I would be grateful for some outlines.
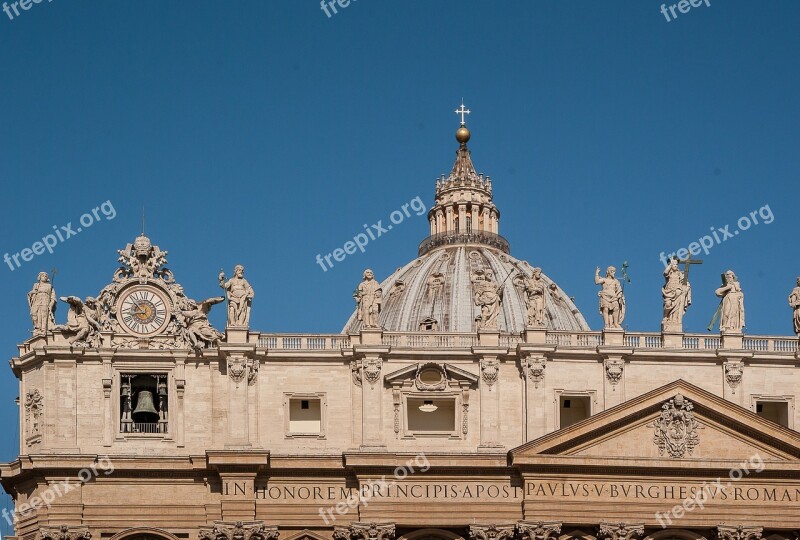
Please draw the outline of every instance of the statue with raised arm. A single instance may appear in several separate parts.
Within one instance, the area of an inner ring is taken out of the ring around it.
[[[490,270],[477,270],[472,276],[473,297],[475,305],[480,308],[480,315],[476,316],[477,328],[495,330],[498,328],[498,319],[501,308],[503,296],[503,284],[498,284],[494,279],[494,273]]]
[[[691,287],[684,273],[680,269],[678,265],[678,259],[673,258],[663,273],[666,283],[662,289],[663,305],[662,332],[682,332],[682,320],[684,315],[692,301],[691,296]]]
[[[60,300],[70,305],[67,317],[67,324],[57,326],[53,329],[71,334],[66,338],[70,344],[93,347],[99,347],[102,341],[100,333],[102,326],[95,317],[97,308],[96,300],[90,297],[83,301],[78,297],[73,296],[61,297]]]
[[[224,301],[225,297],[214,297],[205,300],[199,303],[193,300],[186,298],[182,306],[177,307],[182,318],[182,323],[186,330],[185,335],[192,347],[197,350],[207,347],[212,347],[217,345],[224,335],[218,331],[212,326],[208,320],[208,314],[212,306]]]
[[[615,278],[616,268],[610,265],[607,269],[605,278],[600,276],[600,268],[596,267],[595,284],[603,286],[598,293],[599,299],[599,310],[603,318],[606,329],[620,329],[625,316],[625,300],[622,288],[620,282]]]
[[[37,277],[37,281],[27,296],[32,320],[34,328],[33,335],[45,335],[48,329],[55,327],[55,320],[54,315],[57,303],[57,299],[55,291],[46,272],[40,272]]]
[[[363,328],[379,328],[379,314],[381,310],[382,298],[382,290],[379,283],[374,278],[374,272],[370,269],[366,269],[362,276],[363,280],[359,285],[355,292],[354,297],[358,305],[358,320],[362,322]]]
[[[797,279],[797,287],[795,287],[789,297],[789,304],[793,311],[793,316],[794,330],[796,334],[800,335],[800,276]]]
[[[546,322],[545,315],[545,294],[547,286],[542,277],[542,269],[537,267],[532,270],[532,276],[523,280],[523,288],[525,295],[525,299],[527,310],[527,325],[533,327],[544,327]]]
[[[715,294],[723,299],[720,310],[721,317],[720,322],[720,332],[741,333],[745,325],[744,295],[740,284],[734,272],[729,269],[723,276],[724,285],[716,290]]]
[[[241,265],[236,265],[234,271],[234,276],[225,282],[225,275],[222,271],[219,275],[220,287],[225,290],[228,301],[228,314],[227,327],[245,327],[249,326],[249,321],[252,301],[254,297],[254,289],[244,277],[244,267]]]

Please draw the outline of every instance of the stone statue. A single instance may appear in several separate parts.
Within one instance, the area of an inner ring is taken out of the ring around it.
[[[473,275],[472,281],[474,304],[480,308],[480,314],[476,319],[478,329],[498,329],[498,318],[501,307],[503,295],[503,285],[496,283],[492,270],[478,270]]]
[[[679,268],[677,259],[672,259],[663,273],[666,280],[665,286],[662,288],[663,308],[662,331],[667,332],[682,332],[682,320],[684,315],[692,301],[691,296],[691,287],[685,275]]]
[[[528,326],[537,327],[545,327],[545,293],[548,287],[541,276],[542,273],[541,268],[533,268],[532,276],[523,280],[525,296],[525,300],[527,308],[527,322]]]
[[[797,279],[797,287],[795,287],[789,297],[789,305],[793,308],[793,312],[794,330],[796,334],[800,335],[800,276]]]
[[[205,347],[212,347],[217,345],[224,335],[218,331],[212,326],[208,320],[208,314],[212,306],[224,301],[225,297],[213,297],[198,303],[196,301],[186,298],[183,307],[179,308],[182,319],[182,324],[185,329],[185,336],[196,351]]]
[[[45,272],[39,272],[37,281],[33,286],[32,290],[28,294],[28,301],[30,309],[30,314],[34,325],[33,335],[45,335],[48,329],[55,326],[55,320],[54,315],[57,303],[57,299],[55,291],[52,285],[49,281],[49,275]]]
[[[61,297],[60,300],[70,305],[66,325],[59,325],[53,329],[70,334],[67,339],[69,343],[82,346],[97,347],[101,345],[102,339],[99,333],[102,329],[101,325],[95,318],[97,306],[96,300],[90,297],[84,302],[80,298],[73,296]]]
[[[715,294],[722,299],[721,309],[720,332],[741,333],[745,324],[744,297],[741,287],[733,271],[729,270],[723,275],[724,285],[716,290]]]
[[[599,306],[599,310],[603,317],[605,328],[610,329],[620,329],[625,316],[625,310],[626,306],[623,291],[620,282],[615,277],[616,268],[610,265],[607,269],[605,278],[600,276],[600,268],[596,267],[595,284],[602,286],[602,290],[597,293],[600,299]]]
[[[224,272],[219,273],[219,281],[221,288],[225,289],[228,302],[228,316],[227,325],[230,327],[245,327],[249,326],[249,321],[252,301],[254,297],[254,289],[244,277],[244,267],[241,265],[237,265],[234,270],[234,276],[226,282]]]
[[[354,295],[358,305],[358,320],[362,322],[363,328],[379,328],[379,322],[378,317],[381,310],[382,294],[382,290],[379,283],[374,278],[374,272],[370,269],[366,269],[363,274],[363,280],[359,285]]]

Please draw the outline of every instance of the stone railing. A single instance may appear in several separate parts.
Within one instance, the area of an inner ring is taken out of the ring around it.
[[[462,233],[452,232],[439,233],[429,236],[419,245],[418,252],[418,256],[421,256],[440,246],[463,244],[481,244],[493,247],[505,253],[510,253],[510,248],[507,240],[499,234],[483,231],[474,231]]]
[[[424,348],[428,347],[437,348],[468,349],[478,344],[478,339],[477,334],[469,333],[398,332],[397,332],[384,332],[382,338],[383,345],[400,348]]]
[[[546,335],[546,343],[550,345],[584,347],[596,347],[603,344],[603,334],[600,332],[581,332],[559,331],[548,331]]]
[[[314,334],[304,335],[296,334],[292,335],[284,334],[261,334],[258,339],[258,347],[276,350],[337,350],[349,348],[351,344],[348,336],[339,334],[331,335],[320,335]]]

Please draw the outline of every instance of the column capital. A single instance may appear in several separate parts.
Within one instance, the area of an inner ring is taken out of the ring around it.
[[[469,526],[469,534],[470,540],[510,540],[514,538],[516,526],[515,524],[507,524],[497,525],[493,524],[487,525],[480,525],[474,524]]]
[[[547,522],[538,521],[538,522],[519,521],[516,526],[518,540],[553,540],[561,533],[562,523],[553,521]]]
[[[199,531],[199,536],[200,540],[278,540],[279,534],[276,526],[266,526],[263,521],[239,521],[233,522],[219,521],[215,521],[212,526],[201,527]]]
[[[756,526],[745,526],[741,525],[737,526],[719,525],[717,528],[717,538],[720,540],[760,540],[762,537],[763,528]]]
[[[644,524],[615,523],[601,522],[598,529],[598,540],[633,540],[640,537],[644,534]]]
[[[394,540],[395,536],[395,523],[355,522],[348,526],[335,526],[333,534],[334,540]]]

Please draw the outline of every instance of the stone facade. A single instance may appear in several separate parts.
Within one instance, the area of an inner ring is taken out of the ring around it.
[[[657,333],[559,328],[557,316],[519,333],[476,323],[470,331],[390,331],[367,324],[352,333],[295,335],[260,333],[247,327],[253,290],[237,268],[236,281],[218,280],[234,305],[224,334],[208,324],[207,312],[224,297],[192,301],[165,267],[167,255],[142,237],[120,252],[124,265],[96,299],[71,298],[68,325],[48,324],[50,290],[40,306],[36,335],[22,344],[11,363],[20,391],[20,456],[0,467],[0,481],[16,501],[16,536],[22,539],[299,540],[548,539],[795,539],[800,524],[800,418],[794,406],[800,386],[798,338],[680,333],[674,324]],[[458,241],[501,258],[504,251],[469,233],[459,198],[476,188],[480,205],[468,208],[481,231],[497,234],[499,213],[491,202],[491,183],[473,174],[462,124],[455,179],[467,177],[472,185],[440,184],[441,199],[431,214],[432,252],[454,248],[439,244],[458,210]],[[437,294],[449,276],[443,276],[427,288]],[[523,301],[513,309],[528,321],[528,307]],[[468,294],[463,309],[480,310]]]

